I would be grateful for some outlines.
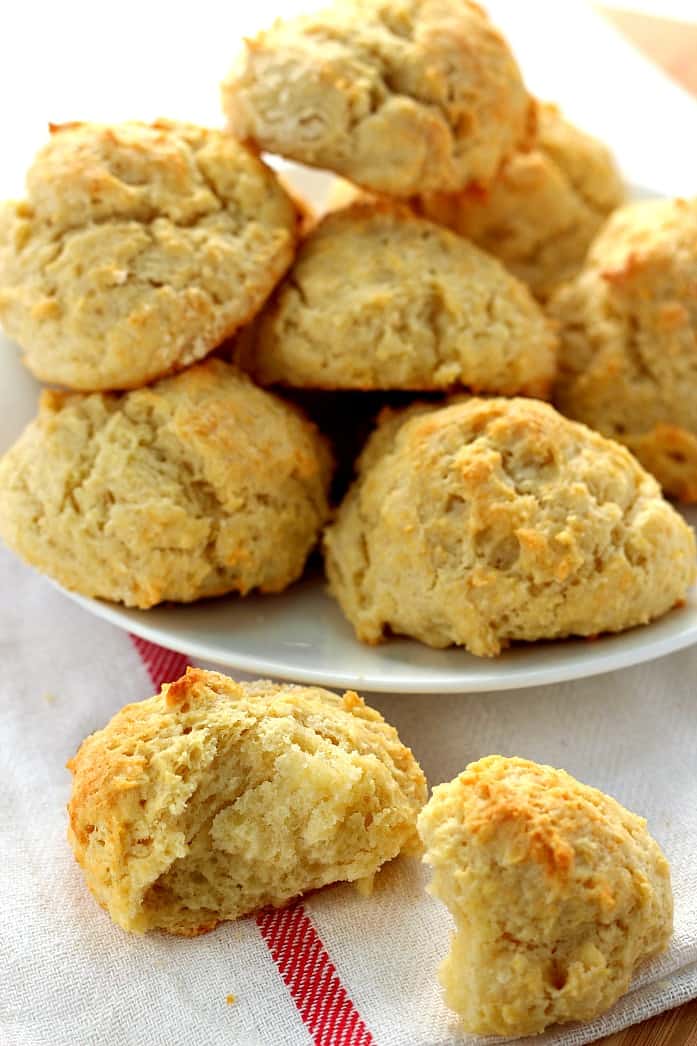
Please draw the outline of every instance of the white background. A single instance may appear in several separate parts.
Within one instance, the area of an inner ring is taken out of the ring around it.
[[[45,137],[47,121],[145,119],[167,116],[213,125],[221,123],[218,84],[232,63],[242,36],[269,22],[275,16],[322,5],[315,0],[189,0],[185,3],[156,0],[122,0],[118,3],[22,1],[6,5],[0,66],[3,131],[0,195],[20,194],[24,169]],[[486,6],[511,39],[531,88],[542,96],[561,101],[570,116],[612,143],[629,180],[671,193],[692,194],[697,188],[697,104],[643,58],[581,0],[489,0]]]

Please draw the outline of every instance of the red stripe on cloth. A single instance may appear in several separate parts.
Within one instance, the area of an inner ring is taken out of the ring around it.
[[[186,656],[167,649],[134,635],[130,634],[130,638],[139,654],[148,672],[154,687],[158,691],[164,683],[171,682],[183,675],[190,662]]]
[[[257,915],[257,925],[300,1014],[316,1046],[375,1046],[374,1039],[346,991],[328,954],[316,930],[300,903],[284,909],[265,911]]]

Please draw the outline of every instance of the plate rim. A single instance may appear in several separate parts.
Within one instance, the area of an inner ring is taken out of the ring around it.
[[[494,666],[502,664],[498,658],[478,658],[478,662],[492,666],[491,670],[477,675],[470,673],[466,680],[447,677],[437,684],[418,680],[408,681],[355,673],[295,668],[286,663],[244,654],[235,654],[233,659],[221,659],[220,653],[198,640],[186,644],[154,625],[149,625],[138,616],[126,623],[123,616],[126,609],[70,591],[48,579],[60,592],[92,614],[140,638],[197,660],[240,671],[307,685],[357,689],[367,693],[452,694],[478,693],[531,688],[603,675],[659,659],[697,644],[697,620],[681,630],[649,639],[645,644],[610,649],[595,653],[591,659],[558,660],[550,663],[497,674]],[[665,621],[671,615],[679,615],[683,607],[674,607],[658,619],[627,630],[602,636],[600,641],[611,644]],[[562,637],[558,642],[589,643],[585,637]],[[697,584],[688,591],[697,594]],[[531,651],[536,643],[529,643]],[[439,670],[432,669],[434,677]]]

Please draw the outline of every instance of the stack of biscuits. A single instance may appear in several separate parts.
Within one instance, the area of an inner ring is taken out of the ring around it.
[[[222,88],[227,129],[208,130],[176,122],[56,125],[27,175],[27,199],[6,204],[0,215],[0,319],[32,373],[48,385],[37,416],[0,464],[0,534],[21,556],[70,590],[140,608],[231,593],[279,592],[300,577],[312,548],[322,539],[328,584],[360,639],[371,644],[398,633],[437,647],[459,644],[475,655],[495,656],[512,641],[617,631],[649,621],[678,603],[696,576],[693,533],[660,493],[697,500],[697,202],[661,201],[624,206],[624,187],[607,149],[528,93],[509,46],[479,6],[469,0],[340,0],[320,13],[279,22],[250,41]],[[329,213],[316,220],[260,158],[263,151],[336,174]],[[367,420],[371,430],[359,457],[347,463],[354,481],[332,501],[332,439],[344,453]]]

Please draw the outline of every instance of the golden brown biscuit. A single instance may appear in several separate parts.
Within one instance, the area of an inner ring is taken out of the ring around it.
[[[504,158],[529,139],[534,123],[534,110],[509,47],[480,7],[469,0],[338,0],[332,6],[316,14],[279,22],[246,43],[246,52],[223,85],[223,105],[234,133],[264,149],[310,165],[334,170],[369,189],[400,197],[427,190],[456,191],[471,183],[491,181]]]
[[[202,358],[255,314],[292,260],[299,217],[271,170],[228,134],[160,120],[151,126],[135,123],[117,125],[71,124],[53,128],[51,140],[39,153],[27,176],[27,200],[6,204],[0,214],[0,319],[7,333],[21,344],[27,366],[40,379],[84,390],[137,387]]]
[[[646,828],[646,822],[603,793],[577,781],[566,772],[525,760],[494,755],[469,765],[455,780],[439,786],[417,820],[433,875],[429,891],[446,904],[457,922],[451,951],[439,969],[446,999],[468,1032],[512,1036],[539,1033],[553,1023],[591,1019],[609,1008],[627,989],[637,965],[665,949],[672,933],[672,897],[668,862]]]
[[[558,414],[551,406],[534,400],[472,399],[437,408],[414,407],[398,414],[387,412],[359,459],[358,476],[325,534],[326,565],[331,590],[362,641],[376,644],[388,633],[405,634],[437,648],[459,643],[478,656],[495,656],[512,640],[532,640],[624,630],[665,613],[682,598],[695,577],[695,540],[692,530],[660,494],[658,486],[625,448]]]
[[[457,194],[434,193],[419,197],[415,202],[421,213],[465,236],[498,258],[542,300],[579,270],[592,240],[610,212],[624,201],[625,193],[621,178],[608,149],[599,141],[570,124],[552,104],[541,104],[538,109],[538,136],[534,150],[514,153],[505,163],[495,181],[485,188],[475,187]]]
[[[323,689],[262,682],[238,683],[218,673],[188,668],[186,675],[147,701],[125,706],[105,728],[88,738],[68,765],[75,777],[69,806],[71,844],[92,893],[119,926],[139,933],[154,928],[191,936],[265,906],[281,906],[300,894],[333,882],[370,879],[383,864],[403,851],[418,851],[415,819],[426,798],[425,779],[410,750],[402,745],[395,730],[352,691],[340,696]]]
[[[123,394],[43,393],[39,415],[0,462],[0,535],[24,559],[65,586],[81,593],[146,608],[164,600],[189,601],[233,591],[279,592],[299,576],[328,510],[326,495],[330,474],[330,456],[321,436],[296,408],[254,386],[244,374],[218,360],[209,360],[153,386]]]
[[[547,396],[555,371],[555,336],[541,309],[523,286],[500,263],[450,231],[414,216],[407,210],[373,202],[328,215],[304,241],[294,265],[250,333],[240,339],[238,361],[263,384],[279,383],[296,386],[335,389],[409,389],[426,390],[465,385],[475,390]]]
[[[658,479],[666,492],[685,501],[697,501],[697,198],[692,200],[653,200],[627,206],[614,214],[594,243],[582,272],[552,299],[548,310],[559,326],[562,344],[556,401],[561,411],[626,444]]]

